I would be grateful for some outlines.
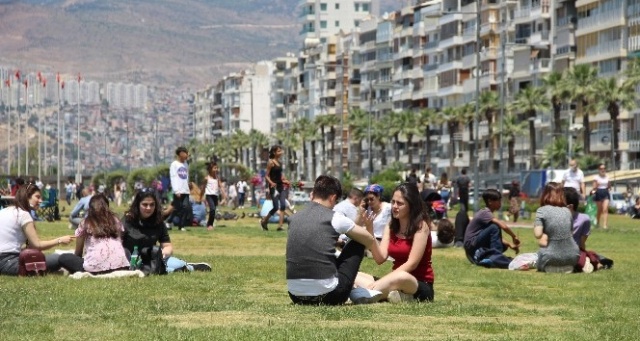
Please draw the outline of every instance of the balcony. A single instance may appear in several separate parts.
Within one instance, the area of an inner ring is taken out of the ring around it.
[[[423,66],[424,73],[425,72],[433,71],[437,70],[439,65],[437,64],[427,64]]]
[[[496,73],[494,72],[485,72],[480,78],[480,85],[481,89],[490,87],[497,84],[496,79]]]
[[[581,18],[578,20],[576,34],[578,36],[597,31],[605,30],[605,29],[618,26],[625,26],[625,15],[622,9],[618,9],[616,10],[611,10],[600,14],[585,18]]]
[[[461,69],[463,68],[463,64],[462,59],[458,59],[456,60],[451,60],[451,61],[440,64],[439,70],[437,71],[442,72],[447,71],[455,69]]]
[[[465,66],[469,66],[469,67],[477,65],[476,64],[476,54],[474,53],[467,55],[462,58],[462,64]]]
[[[443,50],[450,47],[463,44],[463,37],[458,34],[456,35],[446,39],[441,40],[438,46],[438,48]]]
[[[427,50],[432,49],[436,49],[438,47],[439,43],[439,41],[431,41],[426,43],[425,48]]]
[[[405,46],[401,46],[399,49],[399,50],[395,55],[395,59],[401,59],[411,57],[413,57],[413,49],[409,47]]]
[[[624,49],[622,40],[612,40],[614,41],[609,41],[596,45],[587,48],[585,56],[579,57],[580,62],[584,63],[596,61],[601,59],[605,59],[626,56],[626,50]]]
[[[531,19],[545,18],[549,18],[550,16],[550,0],[542,0],[536,5],[531,7],[530,13],[531,15]]]
[[[548,30],[545,30],[541,31],[533,32],[529,38],[528,43],[530,45],[538,47],[541,47],[549,45],[549,32]]]
[[[442,86],[439,91],[438,93],[439,97],[441,97],[458,94],[462,94],[463,92],[463,87],[457,84],[453,84],[453,85],[446,86]]]
[[[514,11],[514,19],[516,20],[526,18],[527,20],[530,18],[531,14],[531,7],[529,6],[522,6],[522,7]]]
[[[497,59],[497,55],[498,55],[497,51],[497,47],[484,47],[480,55],[481,57],[481,61],[493,60]],[[474,60],[474,65],[475,63],[475,58]]]

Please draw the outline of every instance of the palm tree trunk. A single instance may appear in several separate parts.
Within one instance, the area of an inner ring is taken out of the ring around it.
[[[587,102],[583,100],[579,102],[581,107],[581,111],[583,116],[583,148],[585,156],[590,154],[590,137],[589,120],[590,122],[589,114],[586,110],[585,108],[587,104]]]
[[[381,155],[381,161],[383,168],[383,169],[387,166],[386,149],[386,145],[381,143],[382,144],[379,144]]]
[[[427,166],[428,167],[429,167],[431,158],[430,145],[430,126],[428,125],[426,126],[425,135],[425,170]]]
[[[303,138],[302,141],[303,150],[302,165],[303,165],[302,168],[303,173],[307,178],[304,180],[311,180],[307,177],[309,176],[307,162],[307,153],[306,142]]]
[[[363,175],[363,170],[362,166],[363,158],[363,141],[361,140],[360,139],[358,143],[357,162],[357,171],[358,177],[362,177]]]
[[[408,136],[407,134],[407,139],[408,157],[408,165],[412,167],[413,167],[413,156],[412,141],[413,135],[409,134]]]
[[[554,98],[554,100],[552,101],[554,113],[554,139],[556,139],[564,135],[562,134],[561,117],[561,109],[562,109],[560,101]]]
[[[616,170],[621,168],[620,161],[620,153],[618,152],[619,146],[619,138],[618,136],[620,128],[620,123],[618,118],[619,116],[619,105],[614,102],[609,105],[609,112],[611,117],[612,123],[612,142],[613,148],[611,152],[615,154],[611,156],[614,163],[612,166],[612,170]]]
[[[311,142],[311,155],[312,163],[311,167],[312,179],[310,180],[315,180],[317,176],[316,173],[317,173],[316,170],[317,160],[315,150],[316,152],[316,142],[317,141],[313,140]]]
[[[473,126],[473,120],[469,122],[469,127],[468,125],[469,131],[469,167],[473,169],[474,165],[473,166],[474,159],[473,157],[475,150],[478,146],[474,143]]]
[[[321,171],[322,173],[326,172],[328,163],[328,157],[326,153],[325,134],[325,127],[326,126],[322,125],[320,126],[321,134],[322,154],[322,159],[323,161],[321,167],[322,165]]]
[[[330,130],[330,134],[332,138],[331,143],[330,153],[331,155],[330,159],[331,161],[331,168],[334,169],[336,168],[336,162],[335,164],[336,154],[335,149],[336,133],[335,128],[332,126]],[[341,159],[339,163],[339,167],[341,167],[342,160]],[[340,174],[340,170],[338,170],[336,175]],[[342,157],[339,154],[338,158]],[[340,138],[342,142],[342,135]]]
[[[514,171],[515,167],[515,137],[511,136],[508,142],[508,172],[510,172]]]
[[[454,170],[454,158],[455,154],[454,129],[454,125],[450,124],[448,128],[449,128],[449,134],[450,138],[449,149],[450,166],[449,167],[449,177],[453,178]]]
[[[395,162],[399,162],[400,157],[399,148],[399,134],[395,134],[394,137],[395,158]]]
[[[492,115],[487,116],[488,126],[488,136],[490,141],[489,154],[488,171],[489,175],[494,173],[495,155],[495,150],[496,144],[495,137],[493,137],[493,128]]]
[[[535,118],[535,111],[531,111],[528,116],[529,120],[528,121],[529,126],[530,142],[529,150],[530,156],[530,162],[529,169],[535,169],[536,165],[535,153],[536,151],[536,138],[535,123],[533,119],[530,118]]]
[[[258,167],[257,166],[257,145],[253,145],[252,148],[252,159],[253,157],[252,163],[253,167],[252,171],[257,171]]]

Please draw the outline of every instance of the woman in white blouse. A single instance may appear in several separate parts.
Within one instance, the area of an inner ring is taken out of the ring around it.
[[[592,193],[595,193],[594,200],[597,206],[597,227],[602,227],[606,230],[608,227],[608,209],[610,196],[609,192],[610,184],[609,179],[606,173],[606,169],[604,164],[600,164],[598,174],[594,177]],[[602,221],[602,225],[600,224]]]
[[[381,185],[373,184],[366,187],[364,193],[364,208],[372,213],[376,217],[373,221],[373,227],[374,237],[381,241],[385,227],[389,224],[391,218],[391,204],[383,201],[381,197],[384,189]]]

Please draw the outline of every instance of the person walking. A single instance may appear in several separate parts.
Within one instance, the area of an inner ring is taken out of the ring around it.
[[[170,176],[171,184],[174,194],[172,204],[175,214],[178,218],[178,229],[181,231],[186,231],[185,226],[191,225],[189,217],[192,215],[192,210],[189,198],[190,193],[189,186],[189,177],[187,160],[189,155],[188,150],[182,146],[177,148],[175,152],[176,156],[176,160],[173,161],[170,167]]]
[[[284,184],[290,185],[290,182],[285,178],[280,160],[281,156],[284,154],[284,150],[278,145],[271,146],[269,153],[269,160],[267,166],[266,174],[265,178],[269,186],[269,194],[273,201],[273,208],[269,211],[268,215],[262,218],[261,222],[261,226],[264,231],[268,231],[267,225],[269,220],[278,210],[282,211],[279,224],[278,231],[283,231],[284,217],[284,212],[286,209],[286,198],[281,194],[284,190]]]
[[[598,169],[599,171],[595,177],[593,183],[593,188],[592,193],[595,193],[594,200],[597,206],[596,226],[606,229],[608,228],[608,208],[610,199],[610,195],[609,191],[610,187],[610,182],[608,177],[606,173],[606,169],[604,164],[600,164]]]
[[[242,178],[236,184],[237,188],[238,198],[238,205],[240,209],[244,209],[244,208],[246,193],[248,186],[247,182],[243,179]]]
[[[518,220],[519,216],[520,208],[520,186],[519,181],[513,179],[509,193],[509,202],[510,204],[509,209],[509,213],[512,215],[514,224]]]
[[[469,191],[471,183],[471,179],[467,175],[467,169],[463,168],[460,175],[456,178],[455,183],[457,190],[458,195],[461,208],[464,207],[464,210],[468,212],[469,210],[468,204],[469,202]]]
[[[216,208],[220,199],[224,200],[226,199],[226,195],[224,187],[221,182],[219,174],[219,169],[216,162],[212,162],[208,168],[208,174],[205,178],[204,182],[202,186],[204,190],[201,192],[200,199],[201,203],[204,196],[206,195],[206,202],[209,208],[209,213],[207,223],[207,230],[213,230],[215,225],[215,220]]]
[[[569,169],[563,174],[562,181],[562,187],[570,187],[576,189],[581,196],[582,199],[584,199],[586,194],[586,190],[584,180],[584,175],[583,171],[579,169],[576,160],[572,159],[569,163]]]

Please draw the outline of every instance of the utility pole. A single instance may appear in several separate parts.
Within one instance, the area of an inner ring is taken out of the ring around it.
[[[473,152],[474,156],[474,197],[474,212],[477,212],[479,208],[479,191],[480,187],[479,166],[478,144],[479,132],[479,111],[480,87],[481,65],[481,57],[480,53],[481,45],[481,7],[482,1],[478,0],[477,2],[476,23],[476,78],[475,101],[475,112],[473,121],[474,123],[474,148]]]
[[[81,79],[82,79],[80,74],[78,74],[78,85],[77,90],[78,88],[77,97],[77,165],[76,182],[81,184],[82,180],[81,170],[80,155],[80,92],[81,90],[80,85]]]

